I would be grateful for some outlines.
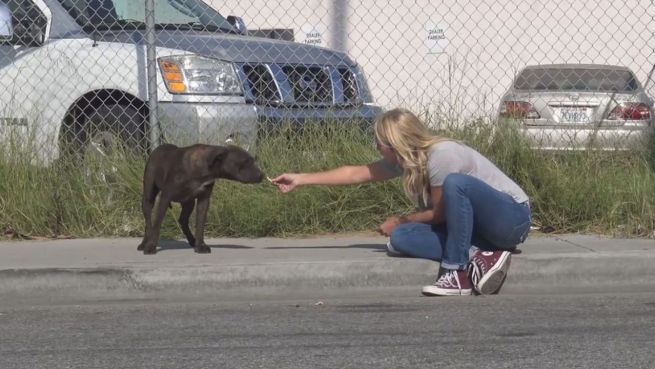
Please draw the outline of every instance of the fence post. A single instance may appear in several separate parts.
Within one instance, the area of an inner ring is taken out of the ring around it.
[[[348,50],[348,21],[347,21],[349,13],[349,0],[332,0],[332,7],[331,11],[333,15],[331,20],[330,31],[332,38],[332,47],[337,50],[347,52]]]
[[[157,71],[155,41],[155,9],[154,0],[145,0],[146,45],[147,65],[148,93],[149,119],[149,127],[150,149],[151,151],[160,145],[160,132],[158,118],[158,105],[157,82]]]

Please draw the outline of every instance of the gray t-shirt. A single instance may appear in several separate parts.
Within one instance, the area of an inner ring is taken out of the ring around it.
[[[521,203],[528,201],[528,196],[517,184],[506,175],[494,164],[475,150],[463,144],[456,141],[443,141],[432,146],[429,150],[427,168],[431,187],[441,187],[448,174],[455,173],[465,174],[480,179],[498,191],[505,193],[513,197],[516,202]],[[402,168],[385,161],[385,167],[393,171],[398,175],[402,175]]]

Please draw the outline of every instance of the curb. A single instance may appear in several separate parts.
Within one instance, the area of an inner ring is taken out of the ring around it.
[[[438,270],[438,263],[427,260],[404,258],[387,258],[374,260],[257,263],[191,267],[173,266],[131,267],[12,269],[0,271],[0,296],[37,296],[45,294],[61,297],[115,298],[128,297],[153,298],[171,296],[246,296],[251,297],[277,295],[300,297],[309,294],[335,294],[380,289],[406,290],[409,294],[419,294],[421,286],[432,282]],[[631,253],[571,253],[561,254],[513,255],[508,277],[501,294],[614,292],[655,291],[655,254]]]

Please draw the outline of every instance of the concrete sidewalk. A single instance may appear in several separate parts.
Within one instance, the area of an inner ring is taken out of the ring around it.
[[[246,296],[280,294],[300,296],[309,292],[327,294],[375,288],[393,288],[407,290],[407,294],[419,295],[421,286],[433,282],[439,264],[428,260],[386,256],[385,237],[325,237],[298,239],[263,238],[257,239],[210,239],[206,242],[212,247],[212,254],[198,255],[183,241],[161,241],[161,249],[156,255],[147,256],[135,250],[141,239],[90,239],[43,241],[0,242],[0,297],[47,293],[59,296],[119,297],[124,296],[154,297],[169,293],[211,296]],[[509,276],[501,294],[529,293],[655,291],[655,241],[644,239],[613,239],[595,236],[566,235],[562,236],[532,236],[520,248],[523,253],[513,255]]]

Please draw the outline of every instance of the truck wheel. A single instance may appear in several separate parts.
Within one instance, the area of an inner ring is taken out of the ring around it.
[[[145,134],[144,122],[145,118],[135,107],[119,105],[100,106],[88,114],[85,120],[82,145],[79,149],[84,164],[85,176],[90,180],[94,179],[106,183],[112,183],[116,181],[117,169],[116,165],[117,161],[125,159],[127,155],[134,156],[145,156],[147,149],[147,142]]]

